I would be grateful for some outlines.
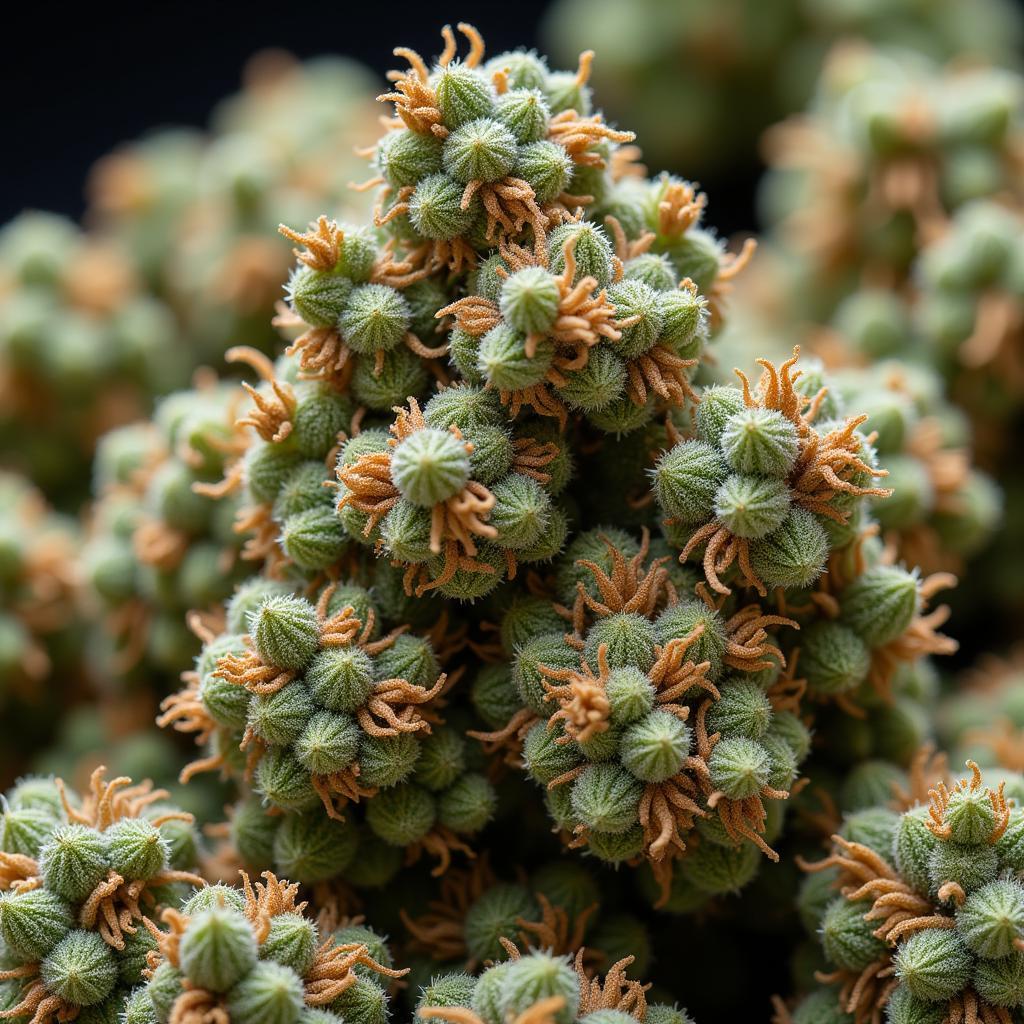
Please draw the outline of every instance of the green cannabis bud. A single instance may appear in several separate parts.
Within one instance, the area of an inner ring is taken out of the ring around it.
[[[572,605],[572,633],[545,632],[517,647],[508,684],[519,694],[520,707],[500,730],[477,734],[484,742],[520,744],[527,772],[546,789],[550,812],[571,837],[571,846],[587,846],[597,857],[616,863],[643,855],[667,885],[674,860],[686,851],[693,833],[700,832],[704,847],[723,851],[748,843],[775,858],[764,838],[767,800],[786,799],[802,754],[787,743],[785,733],[773,730],[772,692],[753,681],[762,670],[781,667],[783,655],[764,628],[794,623],[750,605],[726,620],[711,605],[677,596],[662,558],[647,563],[647,538],[628,561],[606,534],[581,535],[574,547],[590,546],[595,557],[567,563],[565,602]]]
[[[223,1021],[259,1021],[268,1024],[333,1024],[346,1019],[377,992],[383,1000],[386,1020],[386,997],[374,978],[400,978],[405,972],[378,962],[364,942],[340,940],[341,931],[322,937],[315,923],[303,915],[306,903],[298,901],[298,886],[264,871],[263,882],[251,883],[243,873],[243,891],[224,887],[215,899],[164,912],[165,931],[146,920],[156,947],[146,974],[145,995],[157,1020],[178,1020],[190,1014],[215,1014]]]
[[[862,829],[849,819],[848,834],[835,834],[832,856],[804,866],[805,870],[824,873],[840,892],[811,917],[820,916],[820,938],[826,958],[835,968],[839,1006],[856,1017],[885,1009],[889,1020],[927,1019],[927,1014],[995,1019],[1024,1004],[1020,970],[1024,893],[1016,877],[1020,860],[1016,837],[1021,827],[1004,794],[1005,782],[994,789],[985,785],[977,765],[968,761],[971,777],[950,785],[940,781],[930,792],[930,804],[915,804],[898,816],[889,812],[878,828]]]
[[[162,804],[168,794],[146,782],[135,786],[126,776],[106,781],[101,767],[92,774],[89,794],[80,799],[59,781],[28,780],[9,792],[3,803],[4,828],[0,854],[0,931],[6,960],[3,978],[11,993],[8,1015],[47,1019],[80,1014],[86,1007],[115,1016],[124,1002],[124,987],[140,984],[148,956],[157,947],[147,929],[150,916],[178,903],[182,896],[207,884],[194,870],[196,842],[172,842],[175,825],[191,829],[192,816]]]

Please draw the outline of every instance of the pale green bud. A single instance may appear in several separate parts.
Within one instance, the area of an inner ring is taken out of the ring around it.
[[[790,495],[784,481],[770,477],[733,473],[726,478],[715,493],[714,502],[714,511],[719,520],[737,537],[752,539],[764,537],[779,528],[785,520],[790,508]]]
[[[955,930],[928,928],[914,933],[899,945],[893,958],[896,976],[918,999],[933,1002],[950,999],[968,984],[971,976],[972,959]]]
[[[181,969],[192,984],[213,992],[226,992],[249,972],[257,962],[257,944],[248,920],[236,911],[225,906],[212,908],[199,914],[191,920],[180,942],[179,955]]]

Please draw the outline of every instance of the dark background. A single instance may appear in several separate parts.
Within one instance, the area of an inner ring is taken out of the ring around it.
[[[213,0],[137,5],[129,9],[114,4],[54,5],[36,3],[19,9],[20,29],[9,35],[0,75],[6,153],[0,159],[0,225],[28,207],[81,217],[85,178],[93,163],[120,143],[137,138],[155,128],[179,125],[204,126],[216,102],[239,89],[243,63],[258,49],[281,47],[303,58],[333,52],[355,57],[380,75],[395,64],[391,48],[400,43],[431,57],[441,50],[440,27],[446,21],[469,20],[483,33],[489,54],[518,47],[539,47],[538,24],[548,0],[523,0],[467,5],[399,0],[339,0],[331,5],[297,2],[226,4]],[[757,167],[735,168],[717,181],[701,181],[715,198],[715,224],[724,235],[753,228],[753,189]]]
[[[283,48],[302,58],[336,52],[359,59],[380,74],[396,64],[390,50],[401,43],[433,56],[443,45],[437,31],[445,21],[469,20],[482,31],[490,52],[537,43],[537,25],[545,0],[515,0],[509,5],[470,6],[397,0],[337,0],[332,4],[289,2],[240,4],[183,0],[136,5],[130,12],[115,4],[35,4],[35,11],[22,9],[23,24],[16,38],[10,36],[0,71],[0,96],[4,97],[6,153],[0,160],[0,224],[29,206],[79,216],[83,209],[83,182],[92,163],[117,145],[159,127],[179,125],[204,126],[215,103],[239,88],[243,64],[255,51],[270,47]]]

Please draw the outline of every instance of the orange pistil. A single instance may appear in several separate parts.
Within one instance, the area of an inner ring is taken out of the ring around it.
[[[579,981],[580,997],[578,1015],[582,1017],[594,1012],[608,1009],[623,1012],[642,1022],[646,1014],[647,1007],[645,994],[650,985],[626,978],[626,970],[636,959],[631,955],[619,960],[609,969],[604,979],[588,977],[584,965],[585,952],[581,948],[576,954],[574,965]]]
[[[346,605],[332,615],[328,615],[330,602],[337,588],[337,583],[332,583],[322,591],[317,601],[316,612],[320,625],[320,643],[322,647],[343,647],[353,643],[370,655],[374,656],[389,648],[397,637],[408,630],[408,624],[398,627],[377,640],[371,640],[374,631],[376,618],[374,610],[370,609],[365,623],[355,615],[353,605]]]
[[[214,676],[236,685],[242,686],[254,695],[265,696],[276,693],[295,678],[295,670],[286,670],[264,663],[258,654],[252,649],[243,654],[229,653],[218,658]]]
[[[231,1024],[231,1020],[224,1002],[224,997],[190,985],[179,995],[173,1004],[168,1024]]]
[[[311,223],[309,230],[302,234],[281,223],[278,228],[279,233],[298,245],[305,246],[304,250],[296,249],[294,253],[298,260],[311,269],[319,271],[331,271],[336,267],[342,255],[344,243],[344,232],[335,221],[329,219],[322,214],[315,223]]]
[[[548,132],[549,140],[564,148],[573,163],[579,166],[601,168],[605,167],[605,160],[599,153],[591,151],[593,146],[605,140],[617,143],[628,143],[634,141],[636,137],[634,132],[616,130],[605,124],[600,113],[589,116],[581,116],[574,110],[566,110],[550,118]]]
[[[804,871],[815,872],[834,867],[839,869],[841,889],[848,899],[873,899],[872,908],[866,917],[883,922],[874,932],[876,937],[895,943],[900,934],[905,935],[924,927],[953,927],[953,918],[941,918],[949,924],[936,925],[932,919],[930,904],[914,892],[882,857],[863,844],[849,842],[839,835],[834,835],[835,848],[829,858],[810,864],[798,857],[797,862]],[[840,982],[839,1002],[845,1011],[852,1014],[857,1024],[878,1020],[896,985],[891,962],[891,953],[887,952],[858,973],[841,971],[816,977],[824,983]]]
[[[341,811],[349,802],[357,803],[363,798],[371,798],[377,794],[377,788],[363,786],[359,781],[360,769],[358,763],[353,763],[346,768],[327,775],[312,775],[311,782],[328,816],[336,821],[344,821],[344,816]]]
[[[439,319],[448,316],[454,316],[458,328],[474,337],[480,337],[502,322],[501,313],[497,303],[482,296],[466,296],[440,309],[434,316]]]
[[[78,1015],[79,1007],[49,992],[43,981],[38,975],[39,965],[35,964],[8,970],[0,971],[0,981],[28,978],[32,979],[21,995],[20,1001],[12,1007],[0,1013],[0,1020],[15,1019],[31,1024],[63,1024],[74,1020]]]
[[[333,327],[308,327],[286,349],[286,355],[296,355],[301,373],[306,379],[323,379],[339,391],[347,390],[355,366],[351,351]],[[297,326],[304,323],[279,302],[278,311],[272,322],[277,327]]]
[[[505,726],[500,729],[487,732],[471,730],[466,735],[481,742],[485,753],[490,756],[503,751],[503,763],[513,767],[522,767],[522,751],[526,735],[539,720],[539,716],[528,708],[523,708],[516,712]]]
[[[420,134],[433,134],[442,139],[448,136],[448,129],[444,127],[442,117],[434,90],[429,83],[429,69],[416,51],[403,47],[396,47],[393,52],[395,56],[404,58],[410,65],[406,71],[389,71],[386,76],[395,88],[376,97],[379,102],[393,102],[396,115],[406,127]]]
[[[530,437],[520,437],[513,441],[514,458],[512,467],[515,472],[533,478],[545,486],[552,477],[543,469],[556,459],[561,450],[555,442],[540,442]]]
[[[854,1024],[881,1024],[883,1011],[898,983],[890,956],[885,954],[869,964],[858,973],[840,970],[828,973],[817,971],[814,976],[820,983],[830,985],[839,984],[838,1003],[844,1011],[853,1015]]]
[[[861,457],[862,441],[856,434],[856,428],[867,419],[866,415],[850,418],[841,426],[822,436],[811,425],[826,394],[824,387],[811,399],[797,391],[795,385],[803,371],[791,372],[799,357],[800,347],[795,345],[792,357],[776,368],[768,359],[756,360],[763,370],[755,397],[745,374],[739,370],[735,371],[742,384],[744,401],[747,407],[759,407],[779,411],[796,427],[799,439],[799,453],[787,479],[794,501],[811,511],[842,523],[848,522],[848,513],[838,511],[830,503],[838,492],[858,496],[888,497],[891,490],[852,483],[851,477],[883,477],[888,474],[865,463]]]
[[[337,477],[347,490],[338,501],[339,508],[349,505],[368,517],[363,535],[368,537],[402,496],[391,480],[391,457],[389,452],[363,454],[352,466],[337,465]]]
[[[191,872],[170,870],[164,871],[144,880],[127,881],[119,874],[111,869],[106,878],[98,884],[84,902],[79,912],[79,923],[83,929],[96,930],[108,945],[120,951],[125,948],[125,934],[135,934],[137,928],[132,922],[142,920],[143,914],[140,903],[152,906],[157,902],[150,888],[168,884],[183,882],[201,889],[206,883],[203,878]]]
[[[778,666],[785,667],[786,660],[780,649],[771,642],[765,627],[785,625],[799,630],[798,622],[783,616],[763,613],[758,604],[748,604],[726,620],[725,627],[727,636],[726,651],[723,661],[728,666],[744,672],[756,672]]]
[[[444,586],[453,579],[458,571],[491,574],[495,572],[494,566],[490,564],[460,553],[456,544],[452,542],[444,545],[444,560],[440,573],[436,576],[431,576],[431,572],[427,565],[423,563],[406,566],[403,583],[406,594],[420,597],[425,593]],[[511,559],[511,552],[506,552],[506,558]]]
[[[799,357],[799,346],[795,346],[791,357],[776,368],[769,360],[761,359],[756,361],[762,368],[762,375],[757,385],[756,396],[752,393],[748,378],[738,369],[734,371],[741,381],[745,405],[749,408],[759,407],[778,411],[794,425],[801,436],[810,432],[810,424],[827,392],[824,388],[812,399],[797,391],[795,385],[803,371],[792,372]]]
[[[778,862],[780,856],[762,839],[767,820],[763,799],[779,800],[788,799],[790,794],[786,791],[774,789],[765,785],[756,793],[739,800],[728,798],[723,792],[712,789],[710,771],[705,770],[697,774],[709,810],[716,813],[730,839],[738,844],[744,840],[752,841],[772,862]],[[698,760],[706,767],[712,752],[720,737],[718,733],[708,735],[706,725],[706,714],[711,705],[711,701],[704,701],[697,710],[695,725],[695,735]]]
[[[372,693],[365,703],[357,712],[357,718],[361,727],[368,735],[376,737],[393,736],[403,733],[430,732],[430,723],[420,715],[420,707],[437,697],[444,688],[447,676],[442,672],[433,686],[429,690],[399,678],[388,679],[375,683]]]
[[[468,210],[475,196],[482,203],[486,216],[485,237],[496,244],[508,236],[517,236],[528,226],[532,227],[534,252],[537,260],[544,260],[546,253],[547,218],[537,203],[534,190],[526,180],[512,176],[508,176],[498,181],[487,182],[477,179],[469,182],[464,189],[460,204],[461,210]]]
[[[768,360],[758,359],[763,371],[755,395],[745,374],[737,369],[746,407],[771,409],[782,413],[796,428],[799,446],[797,458],[786,480],[793,502],[813,512],[844,524],[849,520],[849,512],[834,508],[833,499],[840,493],[855,496],[888,496],[892,491],[855,482],[859,478],[886,476],[886,471],[872,468],[862,459],[863,441],[855,431],[867,417],[852,417],[840,426],[821,436],[811,425],[826,394],[824,387],[812,398],[803,395],[794,387],[802,371],[792,372],[799,355],[799,347],[795,347],[793,356],[777,368]],[[723,524],[716,519],[695,530],[679,557],[684,561],[701,543],[706,545],[703,563],[708,584],[718,593],[726,595],[732,591],[720,578],[734,563],[738,563],[743,584],[755,588],[763,597],[768,592],[750,563],[749,546],[745,538],[738,538]]]
[[[238,345],[228,350],[225,356],[227,363],[242,362],[254,369],[271,390],[270,394],[262,394],[245,381],[242,386],[257,407],[237,422],[239,426],[251,426],[264,441],[278,443],[283,441],[291,434],[297,402],[295,394],[290,384],[277,380],[272,363],[265,355],[250,347]]]
[[[559,1014],[565,1007],[565,998],[561,996],[551,996],[539,1000],[517,1015],[509,1018],[508,1024],[556,1024]],[[417,1012],[419,1016],[429,1020],[438,1019],[454,1024],[484,1024],[481,1018],[471,1009],[457,1006],[441,1007],[421,1007]]]
[[[626,363],[630,381],[627,392],[633,403],[639,406],[646,404],[648,396],[648,388],[672,406],[682,407],[689,401],[696,405],[701,400],[689,383],[689,371],[699,363],[697,358],[683,359],[662,343],[658,343]]]
[[[907,787],[897,784],[893,785],[894,797],[892,806],[899,811],[907,810],[930,799],[932,787],[939,784],[931,780],[938,780],[943,785],[947,785],[948,776],[947,757],[945,753],[937,751],[931,743],[925,743],[915,754],[907,771]]]
[[[788,480],[794,502],[811,511],[843,524],[849,520],[849,512],[836,509],[831,503],[838,493],[860,496],[889,497],[892,489],[856,484],[849,479],[862,474],[867,477],[885,477],[888,471],[871,467],[861,458],[862,440],[855,431],[868,417],[864,415],[849,418],[842,426],[833,429],[823,436],[812,430],[801,441],[800,452]]]
[[[554,728],[559,721],[564,722],[564,734],[555,739],[556,745],[572,742],[584,743],[608,729],[609,700],[605,691],[610,672],[607,657],[607,644],[600,644],[598,651],[598,674],[594,675],[586,660],[581,658],[579,669],[558,669],[545,665],[538,665],[545,691],[545,701],[556,701],[560,707],[548,719],[548,729]]]
[[[610,214],[605,216],[605,221],[612,233],[616,258],[620,266],[628,260],[647,252],[656,239],[656,235],[652,232],[648,231],[643,232],[638,239],[631,242],[628,239],[619,219]]]
[[[625,612],[651,616],[661,603],[665,593],[669,592],[668,573],[663,564],[666,558],[656,558],[648,568],[643,567],[649,550],[649,531],[643,529],[640,550],[628,562],[607,536],[601,536],[611,562],[610,574],[598,564],[581,558],[575,564],[588,570],[591,574],[600,598],[593,598],[581,581],[577,583],[577,597],[571,615],[575,636],[580,641],[586,632],[586,616],[588,612],[599,617]]]
[[[389,71],[386,78],[394,84],[394,90],[377,97],[380,102],[393,102],[399,123],[421,134],[433,133],[441,139],[449,135],[438,106],[436,95],[429,81],[430,73],[426,64],[416,51],[401,46],[393,51],[395,55],[404,58],[409,64],[407,71]],[[479,65],[484,55],[484,43],[476,28],[466,23],[458,23],[457,28],[470,42],[470,51],[463,63],[471,68]],[[441,29],[445,47],[438,60],[439,66],[446,67],[456,55],[456,43],[449,25]]]
[[[691,183],[679,181],[673,181],[666,178],[661,198],[658,204],[658,235],[664,238],[678,238],[701,219],[707,202],[705,193],[698,193]]]
[[[1004,1007],[994,1006],[986,1002],[972,989],[968,989],[950,999],[944,1024],[995,1024],[1013,1024],[1013,1019],[1009,1010]]]
[[[277,579],[288,560],[279,546],[280,526],[273,518],[271,505],[266,504],[243,505],[237,512],[232,530],[238,535],[247,535],[240,556],[244,561],[265,562],[264,568],[268,576]]]
[[[738,253],[727,252],[720,258],[718,271],[706,296],[712,328],[716,328],[722,323],[725,300],[733,289],[733,281],[749,264],[757,249],[757,241],[753,238],[746,238]]]
[[[409,968],[398,970],[389,968],[375,961],[364,944],[356,943],[336,944],[334,937],[329,937],[318,947],[313,964],[304,976],[305,1004],[312,1007],[329,1005],[358,981],[355,967],[368,968],[378,975],[391,978],[399,978],[408,973]]]
[[[562,273],[555,278],[559,294],[557,314],[551,329],[543,336],[549,336],[561,347],[589,349],[604,339],[613,342],[621,340],[621,327],[628,323],[615,321],[615,309],[608,300],[606,289],[598,290],[598,281],[591,276],[585,276],[576,281],[577,265],[575,250],[578,236],[569,236],[563,245],[562,252],[565,266]],[[527,339],[527,354],[532,356],[531,340],[534,348],[542,336],[529,335]]]
[[[537,892],[536,897],[541,909],[540,921],[529,921],[518,917],[516,923],[520,931],[520,938],[527,949],[540,949],[559,956],[568,954],[581,948],[589,920],[599,905],[595,903],[583,909],[572,920],[564,907],[555,907],[543,893]]]
[[[685,837],[693,830],[696,819],[708,816],[708,812],[697,803],[699,789],[693,778],[686,774],[686,769],[703,774],[707,774],[707,766],[701,758],[687,758],[681,772],[662,783],[646,783],[639,807],[639,819],[643,832],[645,853],[650,860],[660,861],[686,849]]]
[[[299,884],[280,880],[271,871],[265,871],[260,875],[264,882],[256,882],[254,887],[245,871],[240,872],[245,899],[244,914],[252,927],[257,940],[261,944],[269,934],[272,917],[286,913],[302,913],[307,904],[296,900],[299,890]]]
[[[966,447],[949,447],[943,433],[943,424],[938,417],[929,416],[921,419],[913,427],[905,445],[906,452],[921,463],[931,483],[934,498],[932,509],[933,513],[961,514],[964,510],[963,489],[968,479],[971,463],[970,453]],[[924,572],[946,569],[953,571],[962,569],[964,558],[946,550],[934,526],[929,522],[920,522],[893,532],[901,560],[907,564],[917,566]],[[894,390],[899,390],[899,375],[895,373],[889,376],[895,379]]]
[[[59,791],[64,811],[70,823],[83,824],[103,832],[115,822],[124,818],[140,818],[147,807],[168,797],[169,793],[164,789],[154,789],[151,782],[147,780],[133,785],[131,779],[125,776],[118,777],[108,782],[104,778],[106,767],[101,765],[91,773],[89,790],[78,809],[71,805],[67,798],[63,780],[57,777],[54,781]],[[150,820],[155,827],[169,820],[193,821],[193,815],[183,812],[170,812]]]
[[[704,624],[698,624],[686,637],[670,639],[665,645],[655,645],[655,662],[647,675],[656,688],[656,701],[661,708],[675,714],[685,721],[689,709],[674,702],[696,689],[705,691],[716,700],[721,696],[713,681],[705,677],[712,664],[708,661],[696,663],[687,657],[689,649],[704,633]]]
[[[431,527],[429,545],[432,552],[440,554],[445,543],[454,543],[459,551],[472,558],[478,553],[474,537],[497,538],[497,528],[486,522],[495,503],[495,497],[485,485],[470,480],[459,493],[431,508]]]
[[[880,922],[872,934],[892,946],[923,929],[951,929],[956,926],[955,909],[966,899],[963,890],[956,882],[947,882],[939,887],[937,894],[940,906],[936,906],[912,888],[883,857],[868,847],[834,834],[834,848],[830,856],[811,865],[797,859],[804,870],[814,872],[838,867],[840,891],[851,901],[871,900],[871,908],[864,916],[866,921]],[[846,1012],[852,1013],[857,1024],[878,1020],[896,985],[888,953],[857,975],[841,971],[818,978],[825,983],[841,981],[840,1000]],[[977,792],[982,786],[980,772],[974,762],[967,762],[972,774],[971,780],[961,780],[950,791],[943,782],[931,792],[932,804],[926,825],[942,842],[951,838],[948,826],[943,820],[950,796],[957,791]],[[946,1022],[988,1024],[1009,1021],[968,989],[951,998],[947,1006]],[[1009,812],[1001,789],[997,792],[988,791],[997,817],[990,841],[997,842],[1006,827]]]
[[[26,855],[0,851],[0,891],[28,891],[39,887],[41,880],[38,862],[34,859]]]
[[[562,402],[551,393],[546,383],[542,382],[529,387],[516,390],[499,389],[499,397],[502,404],[508,407],[509,418],[516,419],[524,407],[532,408],[539,416],[557,419],[561,430],[564,430],[568,422],[568,411]]]
[[[799,716],[802,706],[802,701],[807,689],[807,679],[797,676],[797,667],[801,648],[795,647],[789,652],[788,663],[784,666],[777,679],[766,691],[774,713],[789,711]]]
[[[615,311],[603,289],[598,292],[598,281],[587,275],[574,283],[578,267],[574,253],[577,238],[569,237],[562,248],[566,268],[555,280],[560,295],[555,318],[548,330],[526,336],[525,354],[532,359],[541,340],[551,339],[559,351],[545,382],[560,385],[566,383],[562,372],[579,369],[586,365],[588,350],[603,339],[614,342],[621,339],[620,323],[614,319]],[[438,317],[454,314],[459,327],[474,336],[481,336],[502,321],[498,304],[481,296],[469,296],[455,302],[436,313]],[[532,257],[523,256],[509,262],[515,268],[546,264],[546,253],[535,253]],[[511,254],[512,250],[505,246],[502,251]]]
[[[469,909],[496,880],[485,854],[469,867],[456,869],[447,873],[440,883],[440,899],[429,901],[428,912],[413,920],[404,909],[399,910],[402,921],[412,937],[411,947],[416,951],[425,953],[440,961],[460,960],[466,955],[464,920]],[[470,959],[466,964],[466,970],[473,970],[478,964]]]
[[[713,792],[706,798],[709,809],[717,811],[719,817],[728,836],[733,842],[738,844],[745,840],[752,842],[773,862],[778,862],[779,856],[764,840],[762,834],[766,828],[767,813],[763,803],[763,798],[780,800],[789,798],[789,791],[773,789],[764,785],[757,794],[738,800],[729,798],[719,791]]]
[[[951,797],[958,792],[977,793],[982,786],[982,779],[980,769],[974,761],[968,760],[967,765],[973,775],[970,780],[960,779],[951,790],[941,781],[929,793],[931,804],[925,825],[938,839],[948,841],[952,836],[952,829],[944,819]],[[1001,781],[997,790],[986,789],[996,818],[988,842],[993,845],[1004,835],[1009,823],[1010,807],[1004,795],[1005,781]]]
[[[1000,290],[990,289],[981,293],[977,301],[972,334],[959,346],[958,355],[961,363],[970,370],[985,368],[990,376],[996,376],[1017,395],[1024,387],[1024,360],[1022,360],[1024,324],[1024,310],[1018,297]]]
[[[432,243],[429,261],[432,270],[446,268],[454,274],[459,274],[476,266],[478,258],[476,251],[466,238],[459,236],[451,239],[436,240]]]
[[[430,549],[437,554],[444,554],[444,565],[440,577],[420,584],[419,593],[444,585],[459,569],[475,572],[494,572],[493,567],[477,560],[476,537],[491,538],[497,536],[497,529],[486,522],[494,505],[494,495],[483,485],[470,479],[460,492],[431,508]],[[347,490],[339,500],[339,507],[349,505],[369,516],[363,534],[368,536],[381,520],[397,503],[401,496],[391,477],[391,451],[362,455],[353,466],[339,466],[337,474]],[[392,449],[410,435],[427,425],[415,399],[409,398],[409,409],[399,408],[391,430],[393,436],[388,443]],[[450,430],[457,439],[462,440],[460,431],[454,425]],[[466,443],[467,452],[472,452],[472,446]],[[422,567],[413,566],[414,575]]]
[[[407,253],[403,259],[396,260],[394,254],[394,240],[389,240],[385,245],[381,255],[375,260],[370,277],[371,282],[390,286],[396,289],[403,289],[416,282],[429,276],[432,270],[427,257],[429,250],[427,246],[420,246]]]
[[[647,175],[647,168],[642,162],[642,152],[639,146],[633,145],[622,145],[613,150],[610,161],[609,172],[613,181],[617,182],[627,179],[644,179]]]
[[[365,624],[353,614],[354,610],[350,604],[328,617],[329,602],[336,589],[336,583],[323,590],[318,600],[316,610],[320,633],[319,641],[322,648],[342,647],[354,643],[369,654],[374,655],[391,646],[398,635],[409,627],[400,627],[374,642],[370,640],[374,627],[374,614],[371,609]],[[254,694],[263,696],[276,693],[295,678],[295,671],[266,664],[252,647],[251,637],[246,636],[244,642],[249,649],[243,654],[229,653],[219,658],[214,676],[243,687]]]
[[[698,529],[690,536],[679,557],[680,562],[684,562],[701,544],[706,545],[703,560],[704,574],[709,586],[719,594],[728,595],[733,591],[720,579],[735,563],[739,566],[741,582],[746,586],[752,587],[765,597],[768,590],[750,563],[748,538],[736,537],[729,528],[715,519]]]
[[[180,967],[179,952],[181,939],[190,922],[190,917],[168,906],[161,912],[161,920],[169,927],[167,932],[162,931],[148,918],[143,918],[144,925],[156,942],[156,948],[147,954],[147,968],[143,972],[144,977],[150,978],[157,965],[163,960],[175,967]]]

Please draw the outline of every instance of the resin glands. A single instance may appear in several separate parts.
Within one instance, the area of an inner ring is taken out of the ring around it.
[[[26,778],[4,799],[0,859],[0,930],[5,952],[4,970],[0,972],[5,1017],[40,1024],[74,1019],[89,1007],[115,1016],[124,1001],[126,987],[140,982],[148,953],[157,947],[146,928],[146,919],[206,882],[192,870],[199,854],[191,816],[165,804],[167,792],[123,777],[106,782],[102,767],[92,775],[90,792],[82,799],[69,792],[60,780]]]
[[[549,812],[570,842],[613,864],[645,857],[664,881],[671,877],[672,861],[684,854],[697,832],[702,842],[731,847],[748,841],[775,859],[764,837],[768,817],[764,801],[784,800],[805,750],[791,748],[783,722],[774,725],[772,682],[785,659],[767,629],[796,623],[748,604],[727,617],[701,600],[681,598],[670,584],[664,558],[646,561],[646,541],[628,561],[607,536],[600,531],[578,537],[569,553],[592,552],[592,557],[566,558],[558,572],[567,579],[559,594],[572,630],[534,633],[518,649],[506,685],[519,695],[520,709],[502,730],[476,735],[490,744],[514,743],[530,776],[545,787]]]
[[[312,842],[312,831],[334,846],[337,874],[355,857],[357,834],[349,805],[366,802],[365,819],[371,833],[387,844],[437,857],[444,871],[453,849],[472,854],[463,839],[481,829],[493,814],[496,796],[485,778],[468,770],[458,750],[461,740],[438,727],[447,678],[428,639],[410,633],[406,624],[381,635],[381,618],[365,588],[331,584],[320,591],[316,606],[272,584],[261,592],[258,587],[229,611],[228,630],[248,627],[248,635],[232,632],[210,637],[184,690],[166,700],[161,723],[195,735],[211,752],[185,770],[184,779],[201,770],[228,769],[245,775],[269,807],[303,817],[293,823]]]
[[[902,814],[879,809],[874,829],[853,836],[835,835],[832,856],[802,867],[813,874],[804,887],[802,899],[815,900],[813,914],[820,922],[820,941],[831,970],[818,976],[823,984],[832,985],[840,1006],[858,1023],[877,1019],[884,1007],[888,1020],[934,1019],[951,1021],[1010,1022],[1013,1011],[1024,1004],[1024,889],[1019,882],[1021,811],[1011,808],[1002,781],[996,789],[984,784],[978,766],[968,761],[971,777],[950,785],[940,781],[930,792],[930,804],[918,804]]]
[[[340,390],[369,375],[381,385],[381,375],[387,369],[392,376],[412,373],[410,355],[433,361],[447,353],[445,345],[427,346],[415,332],[436,334],[436,324],[413,311],[437,294],[423,284],[432,270],[414,257],[394,259],[394,242],[382,246],[366,229],[340,227],[323,216],[303,234],[281,225],[280,232],[305,248],[293,250],[301,265],[292,275],[286,289],[293,315],[281,313],[275,322],[283,328],[305,327],[287,351],[296,355],[300,369],[311,377],[332,383]],[[372,392],[372,380],[362,390]],[[360,358],[365,365],[359,376]]]
[[[298,886],[264,871],[263,882],[252,883],[243,874],[243,890],[216,885],[190,899],[181,910],[166,910],[161,917],[168,930],[161,930],[150,920],[145,923],[157,947],[147,959],[145,987],[130,994],[128,1004],[148,1002],[157,1019],[177,1024],[264,1022],[268,1024],[329,1024],[347,1019],[386,1020],[388,997],[377,979],[401,977],[405,972],[376,961],[366,943],[338,941],[332,933],[323,937],[314,922],[304,915],[307,903],[298,901]]]
[[[378,98],[394,104],[396,117],[373,155],[381,174],[366,184],[383,186],[374,222],[422,243],[423,254],[433,263],[457,271],[476,263],[478,247],[496,249],[501,242],[518,242],[529,229],[535,253],[542,254],[548,229],[596,197],[577,190],[605,168],[610,145],[631,141],[634,135],[608,127],[599,114],[590,114],[592,100],[586,84],[593,53],[583,54],[576,76],[550,72],[542,60],[531,53],[500,54],[484,64],[484,43],[474,28],[460,22],[459,29],[471,44],[465,60],[455,60],[457,45],[449,27],[443,31],[446,46],[432,71],[414,51],[400,47],[394,52],[408,61],[409,70],[389,73],[395,89]]]
[[[406,569],[406,590],[419,596],[436,589],[446,596],[469,600],[486,595],[506,577],[514,578],[519,562],[547,561],[559,550],[568,529],[563,515],[551,499],[567,485],[571,464],[562,444],[542,427],[510,429],[493,393],[466,384],[442,390],[421,410],[413,398],[408,409],[399,409],[389,437],[376,443],[365,432],[342,447],[339,453],[337,510],[347,528],[361,543],[372,543]]]
[[[697,398],[689,382],[708,334],[708,301],[679,266],[689,269],[688,254],[677,260],[648,251],[658,236],[646,230],[630,242],[614,213],[605,216],[616,245],[595,223],[578,219],[554,229],[540,253],[505,244],[478,273],[475,292],[438,312],[456,317],[451,337],[451,360],[464,376],[496,390],[514,418],[524,407],[565,425],[570,415],[583,416],[600,430],[616,433],[631,431],[653,418],[655,402],[677,408]],[[634,201],[643,209],[648,200],[641,195]],[[655,183],[648,186],[653,195],[660,187]]]
[[[686,1023],[690,1020],[685,1011],[665,1004],[648,1005],[645,994],[647,986],[626,976],[633,957],[627,957],[615,964],[604,978],[590,977],[583,967],[585,952],[580,949],[572,959],[537,951],[522,953],[506,939],[505,947],[509,958],[490,967],[477,978],[464,974],[451,974],[437,978],[423,991],[416,1008],[417,1018],[446,1021],[450,1024],[497,1024],[512,1021],[522,1024],[565,1024],[584,1019],[598,1019],[621,1024],[649,1021]]]
[[[755,393],[742,373],[743,390],[717,388],[705,395],[697,412],[697,439],[682,441],[662,457],[653,474],[654,492],[672,527],[691,531],[681,554],[684,559],[699,547],[704,546],[703,569],[710,588],[724,595],[732,592],[720,577],[735,565],[742,583],[766,597],[768,587],[804,589],[814,582],[823,569],[832,544],[823,521],[845,527],[860,498],[890,494],[872,482],[886,472],[874,466],[870,440],[857,430],[867,415],[814,426],[828,392],[824,386],[812,397],[804,394],[798,384],[803,372],[793,370],[798,351],[778,369],[762,359],[763,374]]]

